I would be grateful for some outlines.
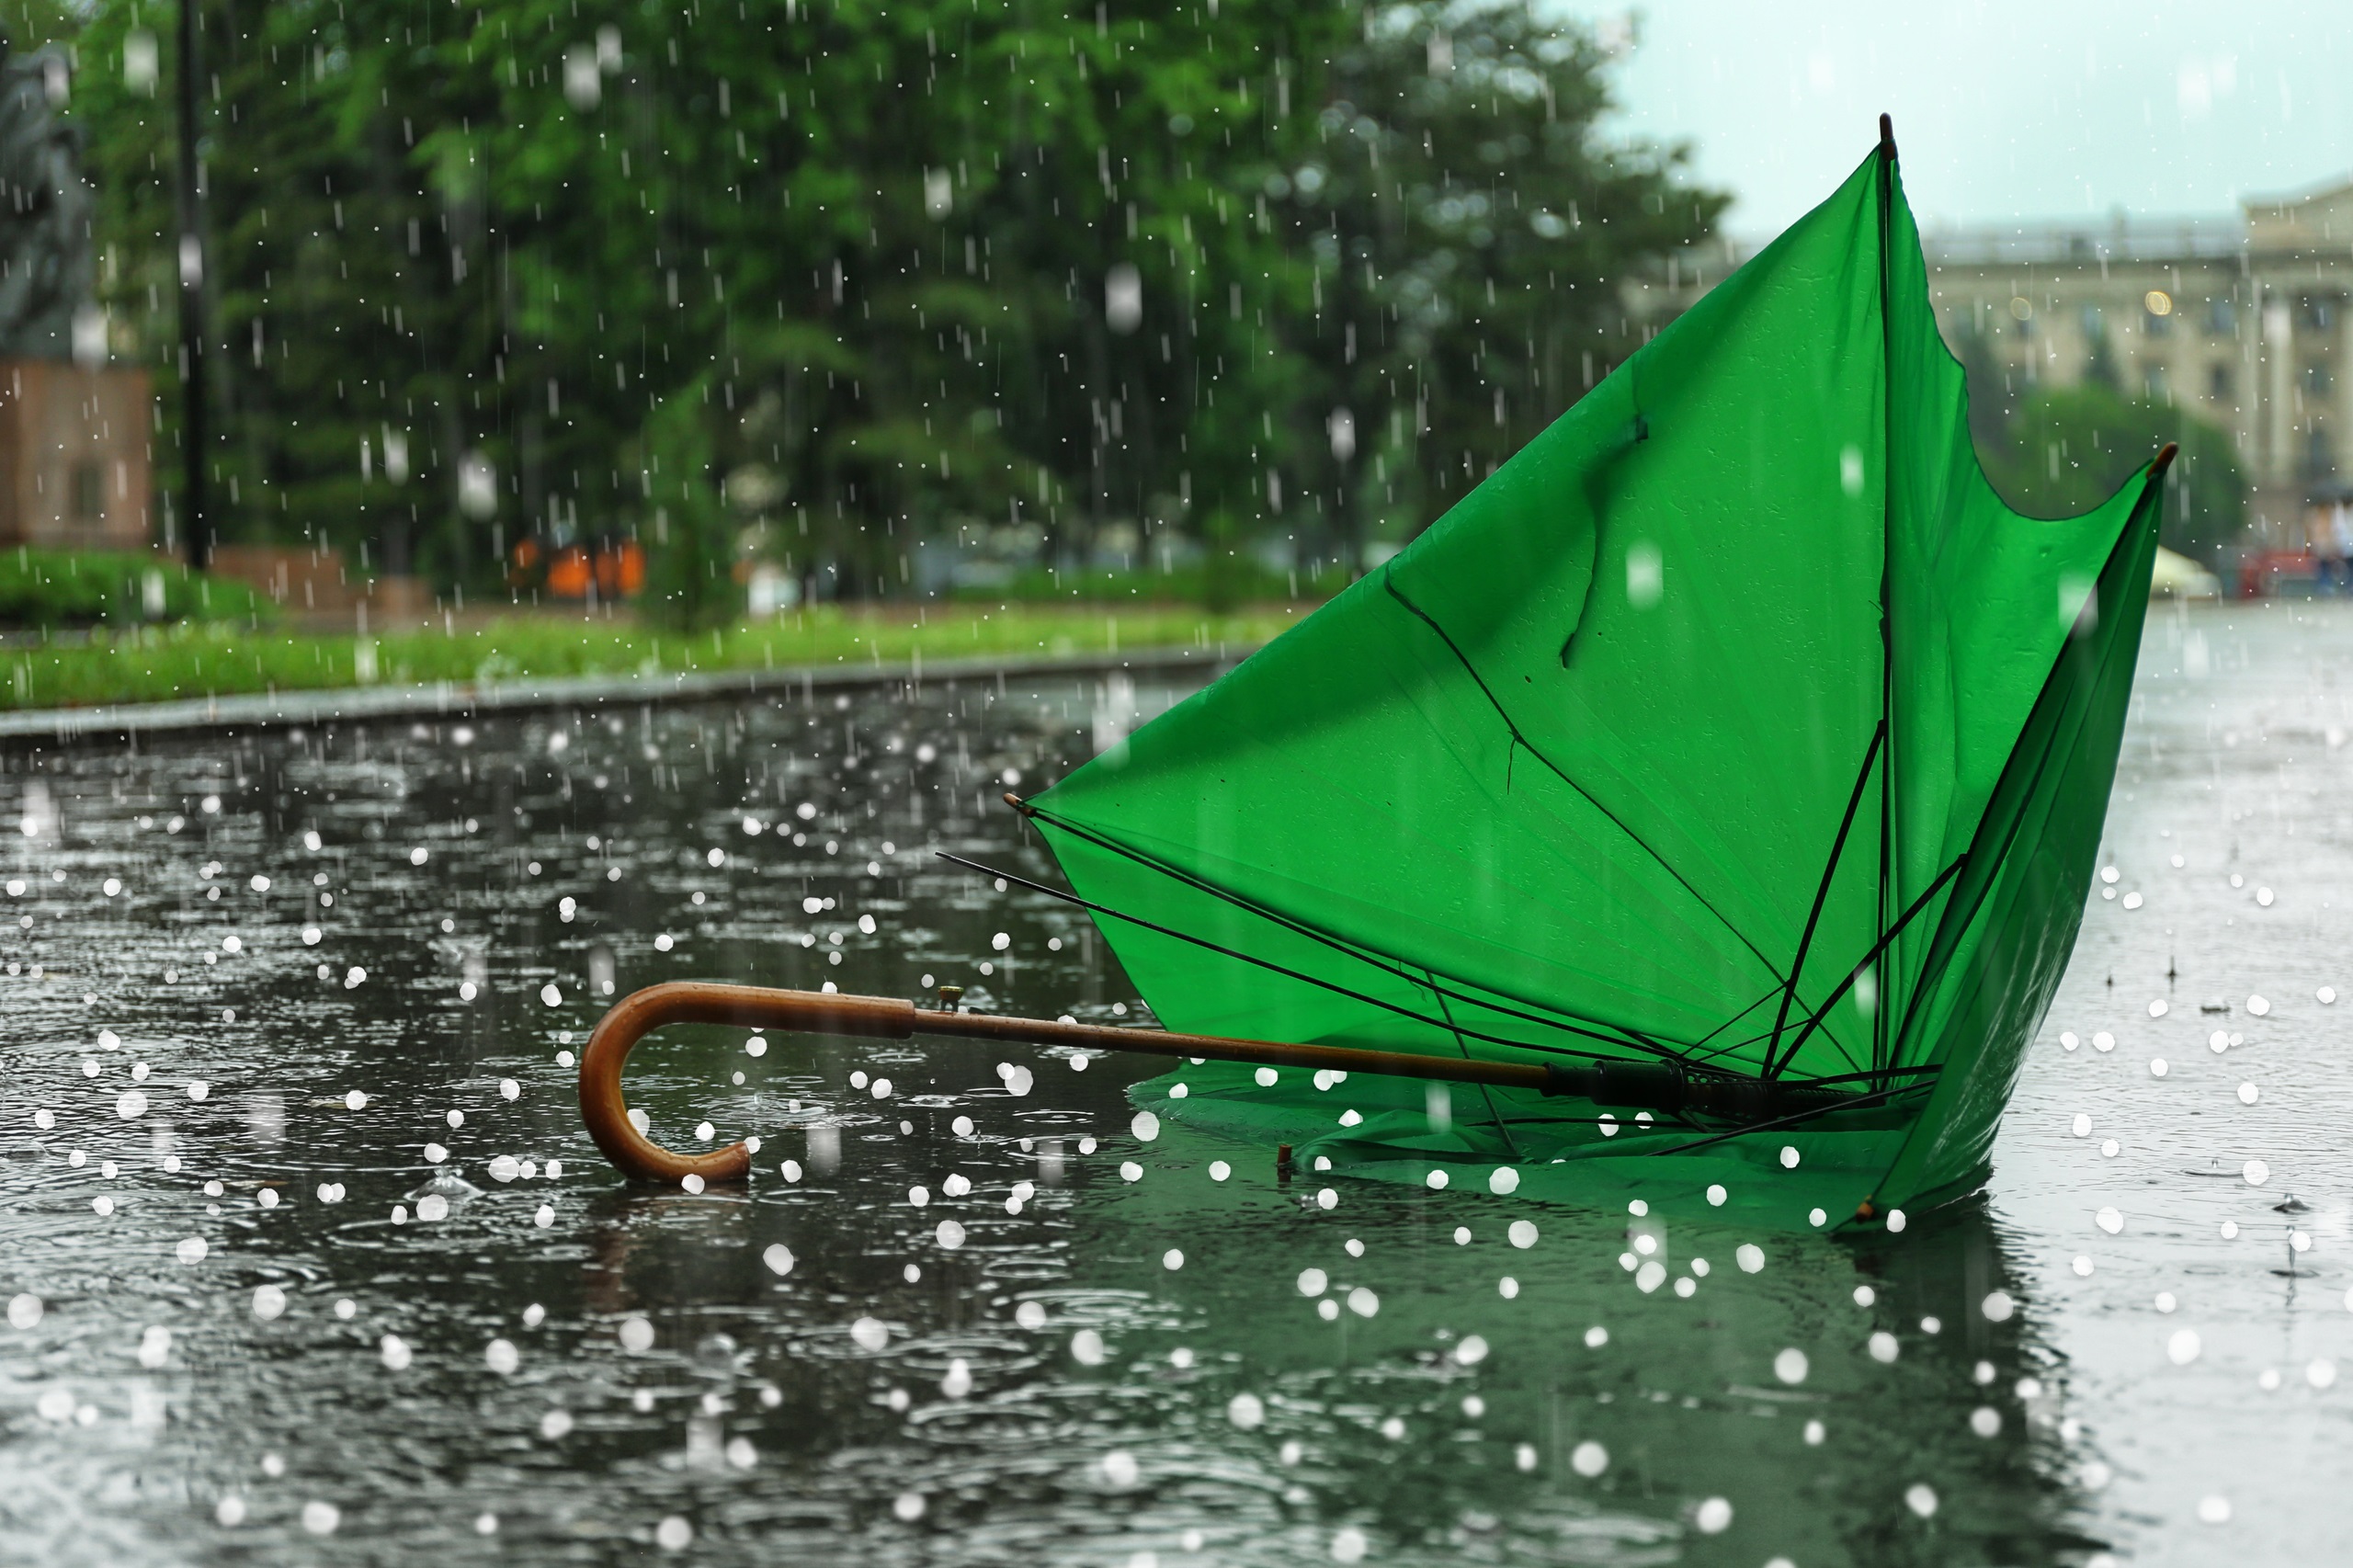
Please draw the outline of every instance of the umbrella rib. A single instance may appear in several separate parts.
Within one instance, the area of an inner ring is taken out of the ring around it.
[[[1415,983],[1403,960],[1329,934],[1305,922],[1111,838],[1059,817],[1032,802],[1020,802],[1017,810],[1143,867],[1373,966],[1409,983]],[[1585,1017],[1537,999],[1497,991],[1521,1006],[1545,1009],[1558,1017],[1543,1017],[1455,992],[1453,999],[1549,1028],[1560,1028],[1681,1060],[1685,1051],[1658,1042],[1645,1032],[1602,1020],[1590,1020],[1616,1034],[1605,1034],[1557,1021],[1561,1017],[1578,1021]]]
[[[1881,775],[1881,835],[1874,921],[1884,936],[1894,874],[1894,793],[1895,751],[1893,733],[1895,700],[1893,574],[1895,436],[1894,331],[1891,309],[1895,156],[1891,122],[1883,116],[1877,174],[1879,254],[1878,276],[1881,335],[1881,419],[1880,633],[1881,658],[1881,726],[1888,745]],[[1885,1025],[1888,1007],[1877,1006],[1872,1019],[1871,1066],[1885,1066],[1891,1047]]]
[[[1777,1078],[1853,983],[1855,976],[1864,967],[1876,961],[1888,947],[1970,859],[1970,851],[1965,851],[1952,861],[1881,937],[1859,964],[1838,984],[1811,1017],[1777,1064],[1769,1067],[1764,1076]]]
[[[1898,1077],[1937,1076],[1942,1072],[1941,1064],[1931,1063],[1904,1067],[1890,1067],[1859,1071],[1854,1073],[1790,1080],[1793,1085],[1817,1086],[1866,1080],[1880,1081]]]
[[[1694,1051],[1688,1059],[1695,1063],[1714,1062],[1733,1052],[1766,1040],[1769,1038],[1765,1031],[1760,1030],[1755,1033],[1740,1037],[1709,1051]],[[1852,1066],[1855,1062],[1855,1058],[1843,1040],[1834,1034],[1826,1036],[1842,1057]],[[1750,1011],[1770,1000],[1773,994],[1768,993],[1743,1012]],[[1768,1075],[1769,1062],[1756,1070],[1760,1077]],[[1813,1017],[1813,1010],[1809,1005],[1806,1015],[1810,1020]],[[1824,1003],[1824,1011],[1832,1004]]]
[[[1851,831],[1887,733],[1887,721],[1883,714],[1874,730],[1825,864],[1793,960],[1766,1054],[1768,1066],[1776,1055],[1807,957]]]
[[[1454,1020],[1446,992],[1438,983],[1435,971],[1424,965],[1424,973],[1445,1017],[1448,1026],[1453,1034],[1459,1050],[1466,1062],[1472,1059],[1461,1029]],[[1515,1163],[1520,1159],[1521,1155],[1494,1100],[1488,1085],[1483,1084],[1478,1085],[1490,1115],[1503,1133],[1507,1147]]]
[[[1441,1030],[1448,1028],[1447,1023],[1414,1010],[1155,923],[1006,871],[943,851],[935,851],[938,858],[1080,907],[1209,950]],[[1608,1052],[1509,1039],[1473,1029],[1461,1029],[1462,1035],[1508,1048],[1584,1057],[1603,1061],[1623,1060]],[[1668,1049],[1600,1034],[1592,1030],[1531,1017],[1530,1021],[1611,1044],[1632,1045],[1666,1059],[1679,1062],[1682,1058]]]
[[[2131,525],[2139,516],[2139,508],[2146,504],[2153,483],[2135,505],[2135,510],[2102,567],[2101,577],[2105,576],[2131,542]],[[2038,784],[2058,750],[2059,739],[2055,729],[2046,740],[2034,763],[2033,777]],[[2000,855],[1993,860],[1997,865],[2005,863],[2024,825],[2022,816],[2014,818],[2004,831]],[[1907,1008],[1903,1028],[1895,1038],[1895,1046],[1899,1049],[1927,989],[1927,968],[1924,964],[1923,982]],[[2054,662],[2037,700],[2037,709],[2052,695],[2064,662],[2063,650],[2062,658]],[[1943,946],[1944,933],[1953,915],[1949,907],[1939,922],[1939,928],[1931,945],[1930,953],[1933,960],[1938,947]],[[1947,948],[1945,958],[1934,960],[1939,978],[1944,965],[1950,960],[1950,949]],[[1962,924],[1975,917],[1978,906],[1973,904]],[[2112,647],[2106,656],[2114,657]],[[1960,940],[1957,933],[1953,941]]]
[[[1382,569],[1383,585],[1392,597],[1432,630],[1475,684],[1514,740],[1609,822],[1664,870],[1757,960],[1768,974],[1785,981],[1774,962],[1674,867],[1665,858],[1531,742],[1519,730],[1516,722],[1475,667],[1442,626],[1398,589],[1392,570]]]
[[[1854,1096],[1846,1103],[1813,1108],[1772,1120],[1735,1129],[1674,1148],[1644,1151],[1649,1155],[1668,1155],[1690,1153],[1742,1136],[1786,1129],[1826,1116],[1875,1106],[1913,1090],[1917,1085],[1906,1085]]]

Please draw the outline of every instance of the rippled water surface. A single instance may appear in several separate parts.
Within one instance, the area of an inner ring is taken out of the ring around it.
[[[580,1131],[569,1055],[611,996],[688,976],[907,996],[954,983],[989,1011],[1150,1021],[1083,915],[940,862],[937,850],[1051,878],[999,794],[1037,788],[1181,693],[1123,677],[812,694],[768,702],[318,729],[8,753],[0,800],[10,816],[0,1102],[0,1558],[39,1562],[960,1562],[1151,1568],[1314,1562],[1685,1563],[2313,1562],[2340,1552],[2353,1358],[2345,1044],[2321,987],[2346,990],[2353,616],[2330,608],[2154,616],[2104,861],[2075,966],[2029,1062],[1987,1193],[1889,1236],[1838,1240],[1317,1176],[1171,1120],[1139,1142],[1125,1089],[1157,1070],[1149,1059],[673,1029],[639,1049],[629,1083],[663,1142],[763,1141],[750,1186],[692,1196],[626,1187]],[[1674,1281],[1644,1292],[1630,1265],[1642,1239]]]

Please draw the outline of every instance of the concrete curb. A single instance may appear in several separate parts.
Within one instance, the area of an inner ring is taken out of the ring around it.
[[[1130,653],[1015,659],[978,657],[928,663],[919,658],[902,663],[611,676],[555,677],[483,684],[447,682],[415,686],[331,688],[99,707],[0,712],[0,743],[28,740],[58,743],[212,729],[243,729],[519,711],[612,703],[671,703],[800,690],[804,693],[883,686],[1135,671],[1213,670],[1236,661],[1256,648],[1221,643],[1200,648],[1149,649]]]

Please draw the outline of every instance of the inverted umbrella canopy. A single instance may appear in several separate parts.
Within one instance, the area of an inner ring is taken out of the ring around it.
[[[1883,142],[1829,199],[1698,302],[1402,552],[1238,668],[1029,802],[1031,817],[1158,1017],[1183,1031],[1488,1058],[1674,1063],[1684,1074],[1836,1081],[1856,1091],[1850,1108],[1721,1139],[1702,1121],[1620,1121],[1592,1104],[1519,1092],[1299,1083],[1211,1063],[1146,1087],[1164,1111],[1301,1141],[1333,1163],[1411,1180],[1461,1161],[1511,1162],[1542,1192],[1804,1168],[1755,1200],[1779,1212],[1877,1213],[1959,1193],[1981,1180],[1997,1118],[2074,943],[2112,780],[2155,545],[2162,460],[2089,515],[2053,522],[2012,512],[1986,483],[1969,442],[1962,371],[1940,341],[1892,141]]]

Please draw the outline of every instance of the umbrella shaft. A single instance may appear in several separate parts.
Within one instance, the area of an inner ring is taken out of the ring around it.
[[[908,1039],[918,1035],[1007,1041],[1481,1085],[1583,1097],[1600,1105],[1679,1113],[1689,1109],[1750,1122],[1851,1098],[1842,1091],[1777,1081],[1690,1074],[1675,1062],[1611,1060],[1559,1064],[1475,1061],[1352,1048],[1247,1040],[920,1008],[906,1000],[698,983],[667,983],[633,993],[615,1005],[595,1028],[580,1062],[580,1096],[585,1122],[606,1157],[631,1177],[676,1183],[691,1174],[708,1181],[739,1180],[749,1171],[750,1151],[741,1142],[702,1156],[679,1156],[651,1142],[631,1123],[621,1087],[621,1068],[637,1040],[665,1025],[688,1022],[854,1037]]]

